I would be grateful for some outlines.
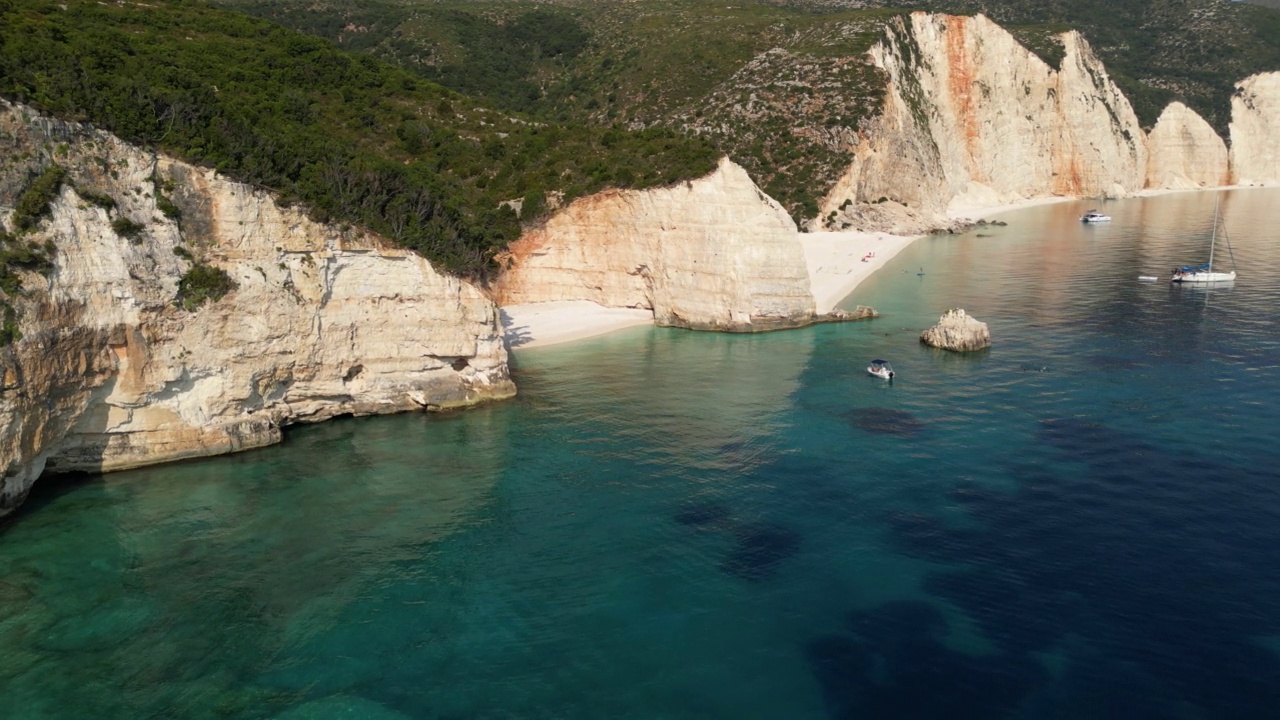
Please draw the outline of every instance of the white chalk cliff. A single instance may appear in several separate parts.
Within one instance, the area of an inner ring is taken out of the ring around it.
[[[56,245],[49,276],[25,271],[22,292],[6,300],[17,308],[21,339],[0,350],[0,516],[14,507],[45,470],[109,470],[256,447],[280,441],[282,426],[336,417],[462,406],[514,394],[495,305],[477,288],[436,271],[421,257],[388,247],[369,233],[311,222],[298,210],[279,207],[270,194],[127,144],[106,133],[42,117],[28,109],[2,103],[0,123],[0,218],[8,222],[15,198],[36,170],[57,162],[69,173],[45,220],[21,240]],[[179,279],[192,264],[190,257],[226,270],[239,287],[223,298],[188,311],[176,303]],[[133,239],[120,236],[111,225],[120,217],[145,226]],[[182,211],[180,223],[163,215],[156,204],[161,191]],[[109,210],[85,200],[76,189],[112,198],[117,207]]]
[[[616,190],[579,199],[512,244],[509,255],[501,260],[509,265],[495,286],[495,299],[503,305],[560,300],[589,300],[605,306],[652,309],[657,324],[689,328],[746,331],[803,325],[815,321],[815,303],[796,226],[784,209],[760,190],[742,168],[724,159],[710,176],[671,187],[644,191]]]
[[[1244,185],[1269,185],[1280,184],[1280,71],[1254,75],[1237,84],[1231,101],[1232,111],[1230,127],[1232,176],[1233,182]]]
[[[915,234],[945,224],[947,211],[977,210],[1026,198],[1050,196],[1122,197],[1143,189],[1188,189],[1229,184],[1280,184],[1280,73],[1257,74],[1238,83],[1232,103],[1231,151],[1205,120],[1181,103],[1171,103],[1148,135],[1143,131],[1131,107],[1082,36],[1073,30],[1058,36],[1064,55],[1057,70],[1023,47],[1008,32],[983,16],[961,17],[918,12],[890,22],[886,40],[871,48],[872,61],[887,74],[887,92],[880,113],[862,129],[848,169],[823,200],[820,216],[841,227]]]
[[[1041,195],[1124,195],[1143,188],[1147,161],[1145,136],[1132,109],[1082,37],[1074,31],[1059,36],[1066,56],[1056,70],[1019,44],[1011,34],[983,16],[967,17],[915,13],[889,22],[887,39],[871,49],[873,61],[887,73],[888,89],[882,114],[873,122],[858,145],[850,167],[826,198],[821,215],[862,205],[863,218],[884,229],[913,232],[938,221],[949,207],[990,205]]]
[[[1230,183],[1229,159],[1226,144],[1203,118],[1180,102],[1174,102],[1165,108],[1148,136],[1148,162],[1146,170],[1146,187],[1151,188],[1174,189],[1190,189],[1221,186]]]

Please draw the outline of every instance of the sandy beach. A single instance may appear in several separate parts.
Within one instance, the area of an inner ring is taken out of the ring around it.
[[[860,283],[921,236],[903,236],[880,232],[816,232],[799,234],[798,238],[803,248],[817,313],[827,313],[857,288]],[[619,329],[652,323],[652,311],[632,308],[610,308],[588,301],[557,301],[501,307],[501,317],[509,349],[519,350],[573,341],[605,334]],[[1074,197],[1039,197],[993,206],[952,207],[948,212],[949,218],[975,220],[1022,208],[1079,199]]]
[[[817,232],[800,234],[800,240],[804,250],[817,313],[828,313],[864,280],[918,238],[885,233],[850,232]]]
[[[569,300],[506,306],[499,309],[508,349],[516,350],[573,341],[604,334],[628,327],[652,324],[653,316],[651,310],[628,308],[609,308],[590,301]]]
[[[882,233],[840,232],[799,233],[805,257],[817,312],[827,314],[861,282],[917,238]],[[555,301],[501,307],[501,316],[509,350],[520,350],[573,341],[604,334],[628,327],[653,323],[651,311],[642,309],[610,308],[588,301]]]

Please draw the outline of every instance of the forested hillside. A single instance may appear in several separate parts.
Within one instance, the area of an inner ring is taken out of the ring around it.
[[[596,126],[539,122],[446,89],[374,57],[349,53],[329,42],[221,8],[177,0],[109,4],[87,1],[0,0],[0,95],[68,119],[88,121],[135,142],[157,146],[180,157],[279,192],[283,202],[303,202],[317,218],[356,223],[380,232],[457,273],[481,278],[492,266],[492,256],[520,233],[516,214],[503,200],[523,199],[525,221],[538,215],[553,190],[570,198],[610,186],[647,187],[699,176],[713,170],[719,153],[708,141],[656,127],[635,132]]]
[[[856,11],[831,14],[781,9],[756,1],[732,4],[705,0],[648,0],[634,3],[563,0],[536,3],[517,0],[420,2],[411,0],[220,0],[226,4],[397,63],[423,77],[510,109],[527,112],[547,121],[586,123],[631,129],[668,128],[710,139],[748,169],[754,179],[801,220],[816,214],[816,202],[847,162],[847,149],[861,121],[878,108],[884,82],[864,54],[879,39],[883,22],[897,11]]]
[[[864,57],[888,18],[907,9],[988,14],[1051,64],[1059,61],[1063,52],[1052,36],[1074,27],[1084,34],[1128,96],[1144,125],[1150,128],[1168,102],[1179,98],[1198,111],[1225,136],[1233,83],[1255,72],[1280,69],[1280,11],[1221,0],[743,0],[645,0],[641,2],[582,0],[374,0],[220,0],[225,3],[394,62],[438,83],[544,119],[638,128],[664,127],[713,139],[800,219],[813,216],[817,199],[840,172],[862,121],[877,110],[883,82]]]

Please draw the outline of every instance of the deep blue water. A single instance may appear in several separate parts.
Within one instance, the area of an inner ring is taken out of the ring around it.
[[[877,306],[881,319],[750,337],[645,328],[517,354],[518,400],[464,412],[340,421],[291,431],[282,447],[96,478],[43,482],[23,512],[0,533],[0,718],[1275,718],[1280,701],[1280,190],[1227,192],[1223,209],[1240,278],[1230,287],[1205,290],[1136,281],[1206,255],[1214,195],[1186,194],[1099,204],[1115,222],[1088,228],[1075,220],[1091,204],[1067,203],[1005,214],[1009,226],[918,241],[845,301]],[[989,323],[996,343],[989,351],[959,357],[919,346],[918,333],[955,305]],[[890,358],[899,374],[892,385],[864,374],[870,357]]]

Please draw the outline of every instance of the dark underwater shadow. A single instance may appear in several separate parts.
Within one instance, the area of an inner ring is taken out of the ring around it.
[[[946,620],[932,604],[920,602],[891,602],[867,612],[850,612],[846,632],[817,637],[805,645],[804,652],[815,678],[821,688],[828,717],[837,720],[859,720],[865,718],[890,718],[906,720],[933,720],[941,718],[998,718],[1016,710],[1034,688],[1044,683],[1047,676],[1038,664],[1020,655],[1005,654],[988,657],[967,657],[948,648],[942,642],[948,629]]]
[[[1189,449],[1171,452],[1105,424],[1069,417],[1042,420],[1029,454],[1009,469],[1017,483],[1012,494],[959,485],[951,497],[977,521],[963,528],[928,515],[902,514],[889,519],[894,539],[905,552],[949,567],[928,577],[925,590],[960,607],[1002,653],[1012,657],[1037,652],[1066,654],[1064,681],[1038,690],[1040,717],[1202,717],[1269,718],[1280,705],[1280,657],[1261,643],[1280,633],[1280,471],[1270,466],[1234,465]]]
[[[908,437],[920,433],[926,425],[910,412],[901,409],[882,407],[867,407],[852,410],[848,412],[848,417],[855,427],[870,433]]]
[[[38,478],[20,506],[9,515],[0,519],[0,540],[6,530],[26,518],[55,503],[67,495],[90,488],[104,486],[103,475],[95,473],[65,473]]]

